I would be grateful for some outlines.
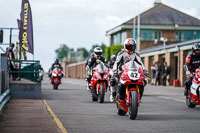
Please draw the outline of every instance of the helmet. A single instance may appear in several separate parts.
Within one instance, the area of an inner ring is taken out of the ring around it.
[[[130,53],[135,53],[136,46],[136,42],[133,38],[129,38],[125,40],[124,44],[124,48],[127,53],[132,54]]]
[[[200,54],[200,43],[196,43],[192,45],[192,52],[195,54]]]
[[[14,46],[15,48],[15,44],[13,43],[12,42],[9,46],[13,48]]]
[[[102,55],[103,50],[102,49],[101,47],[96,47],[95,49],[94,47],[94,52],[96,56],[98,56]]]
[[[55,63],[59,63],[59,59],[57,59],[56,58]]]
[[[115,61],[116,59],[116,55],[112,55],[111,57],[112,58],[110,59]]]

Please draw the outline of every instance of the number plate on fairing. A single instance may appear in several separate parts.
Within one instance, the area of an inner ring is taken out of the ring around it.
[[[128,74],[131,80],[138,80],[140,77],[140,73],[136,71],[129,71]]]

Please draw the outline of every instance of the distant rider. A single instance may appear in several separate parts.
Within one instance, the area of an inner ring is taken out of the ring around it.
[[[186,87],[184,93],[185,96],[188,95],[188,91],[192,83],[193,75],[192,75],[195,70],[200,67],[200,43],[196,43],[192,45],[192,53],[188,54],[187,58],[186,56],[186,61],[184,66],[186,73],[187,78],[185,84]]]
[[[63,69],[61,65],[62,64],[60,64],[58,59],[56,59],[55,62],[54,62],[49,70],[49,79],[51,76],[52,72],[54,68],[60,68],[62,72]],[[63,78],[63,75],[62,76]]]
[[[116,86],[111,86],[110,88],[111,90],[110,101],[113,102],[115,101],[116,93]],[[112,55],[109,62],[108,61],[108,65],[110,69],[110,71],[112,71],[111,68],[112,69],[114,64],[116,60],[116,55]],[[113,75],[112,74],[112,76],[113,76]]]
[[[91,54],[91,56],[88,60],[86,64],[87,64],[86,69],[88,74],[87,77],[88,86],[87,84],[87,90],[90,91],[89,86],[90,86],[90,82],[92,77],[92,69],[98,64],[97,61],[98,60],[103,61],[101,62],[106,63],[106,59],[102,56],[103,51],[101,47],[96,47],[95,49],[94,47],[93,54]]]
[[[116,60],[116,55],[112,55],[109,62],[108,63],[109,68],[113,68],[113,66]]]
[[[122,65],[123,65],[133,59],[135,61],[142,66],[143,70],[144,73],[147,78],[149,75],[147,71],[146,71],[142,62],[140,56],[136,51],[135,53],[136,47],[136,42],[133,38],[129,38],[125,40],[124,45],[124,49],[119,52],[116,59],[114,66],[113,65],[114,76],[111,81],[111,85],[114,86],[116,82],[116,79],[115,79],[119,74],[121,70],[122,72]],[[123,105],[125,104],[124,100],[125,90],[125,85],[120,83],[119,86],[118,90],[119,96],[119,101],[121,105]],[[141,98],[140,96],[141,99],[143,94],[144,88],[144,86],[139,86],[140,92],[140,93]],[[144,81],[145,86],[146,85],[146,81]]]
[[[6,54],[8,58],[8,60],[10,60],[9,64],[11,72],[12,71],[17,71],[18,68],[17,67],[15,64],[16,63],[11,60],[15,60],[15,56],[13,50],[15,46],[15,44],[13,43],[11,44],[10,44],[8,48],[6,50]],[[14,72],[12,75],[13,80],[16,80],[17,76],[16,72],[15,74]]]

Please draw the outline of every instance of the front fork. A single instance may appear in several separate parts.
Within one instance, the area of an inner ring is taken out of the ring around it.
[[[140,91],[138,85],[136,85],[136,88],[131,88],[129,89],[127,85],[126,88],[126,102],[129,107],[130,104],[130,92],[133,91],[137,91],[138,95],[138,104],[140,104]]]
[[[98,83],[97,82],[97,87],[96,85],[97,90],[97,94],[101,93],[100,92],[100,85],[104,85],[104,92],[107,92],[106,81]]]

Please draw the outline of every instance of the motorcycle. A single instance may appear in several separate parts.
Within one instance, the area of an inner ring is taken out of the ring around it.
[[[90,87],[92,95],[92,100],[94,101],[98,101],[99,98],[99,102],[102,103],[104,102],[104,98],[105,94],[107,91],[109,80],[109,75],[107,66],[102,62],[100,61],[96,61],[99,62],[96,66],[96,67],[93,68],[93,75],[91,81],[90,80],[91,87]]]
[[[187,95],[188,94],[186,97],[186,105],[190,108],[194,108],[197,106],[195,105],[200,105],[200,88],[199,90],[200,84],[200,68],[197,68],[194,73],[193,80],[192,79],[192,84],[189,90],[186,91],[188,91]]]
[[[61,84],[61,79],[63,74],[61,69],[57,67],[55,67],[52,72],[51,77],[51,82],[53,86],[53,89],[57,90],[59,85]]]
[[[125,85],[125,93],[124,100],[124,104],[121,103],[117,95],[116,103],[118,111],[118,115],[125,115],[128,111],[129,115],[129,118],[132,119],[136,119],[138,110],[138,107],[140,103],[140,93],[139,86],[144,86],[145,75],[144,75],[142,67],[136,62],[132,60],[122,66],[122,71],[120,79],[120,83]]]
[[[39,81],[41,82],[43,79],[44,74],[44,70],[40,69],[39,70]]]

